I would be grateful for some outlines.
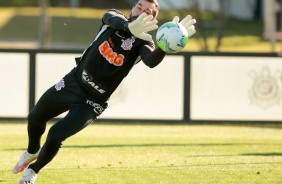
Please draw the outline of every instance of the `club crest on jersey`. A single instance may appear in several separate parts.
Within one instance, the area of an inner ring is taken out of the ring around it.
[[[122,42],[121,47],[125,50],[131,50],[132,47],[134,42],[135,42],[135,38],[133,36],[130,38],[125,39],[127,40],[122,39]]]
[[[55,85],[55,89],[58,91],[65,87],[65,84],[64,79],[62,79]]]

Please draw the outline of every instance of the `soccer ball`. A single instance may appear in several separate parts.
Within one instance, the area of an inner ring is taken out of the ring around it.
[[[187,31],[185,27],[179,23],[171,22],[165,22],[158,30],[156,36],[156,41],[159,47],[164,51],[168,53],[174,53],[178,52],[184,48],[188,41],[188,35]]]

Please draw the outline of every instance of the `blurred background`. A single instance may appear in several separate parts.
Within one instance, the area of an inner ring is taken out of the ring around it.
[[[151,70],[144,65],[137,65],[129,78],[125,79],[113,95],[110,101],[110,108],[101,116],[101,121],[146,121],[151,120],[159,122],[170,121],[180,122],[201,121],[270,121],[281,122],[282,101],[281,62],[282,51],[281,0],[158,0],[161,8],[158,18],[159,26],[166,22],[171,21],[176,14],[182,19],[190,13],[197,21],[196,27],[197,33],[189,39],[187,46],[180,52],[176,54],[168,54],[160,66]],[[102,22],[102,17],[107,10],[115,8],[129,16],[132,8],[137,0],[5,0],[0,0],[0,68],[4,68],[0,73],[0,85],[5,86],[1,91],[0,119],[25,119],[43,92],[58,81],[61,77],[75,66],[74,58],[81,55],[82,51],[89,46],[98,32]],[[173,96],[173,100],[168,105],[166,99]],[[157,30],[150,33],[155,37]]]
[[[171,20],[176,15],[183,19],[187,14],[191,14],[197,21],[196,28],[198,33],[189,40],[189,46],[185,47],[184,51],[203,52],[282,52],[282,28],[281,21],[282,4],[281,0],[176,0],[158,0],[161,8],[158,18],[159,22],[159,26],[163,23]],[[91,43],[97,32],[101,24],[101,18],[107,9],[114,8],[121,10],[125,15],[129,15],[131,9],[137,1],[133,0],[39,0],[0,0],[0,48],[47,48],[84,49]],[[151,33],[155,38],[155,30]]]

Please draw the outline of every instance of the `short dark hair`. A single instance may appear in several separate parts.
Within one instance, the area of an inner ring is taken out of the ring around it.
[[[158,0],[145,0],[145,1],[155,4],[156,8],[157,9],[153,11],[153,14],[154,18],[157,17],[160,7],[158,2],[156,1]],[[135,6],[137,5],[140,0],[137,0]]]

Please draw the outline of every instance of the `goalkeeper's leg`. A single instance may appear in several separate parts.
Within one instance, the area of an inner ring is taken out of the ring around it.
[[[13,169],[13,173],[18,173],[26,169],[31,162],[37,159],[40,151],[41,143],[40,145],[41,138],[46,129],[46,125],[47,121],[56,116],[60,114],[66,110],[70,104],[66,98],[69,95],[64,93],[59,93],[52,87],[46,91],[39,100],[34,108],[28,116],[28,140],[29,140],[27,149],[21,156],[19,160]]]
[[[93,112],[93,109],[88,105],[84,103],[85,104],[77,104],[72,106],[69,112],[66,117],[54,124],[50,129],[48,133],[46,141],[42,148],[40,153],[37,159],[34,163],[30,164],[29,168],[30,168],[37,173],[47,164],[55,157],[62,145],[63,141],[67,139],[69,137],[75,134],[84,128],[90,123],[94,120],[96,119],[96,117]]]

